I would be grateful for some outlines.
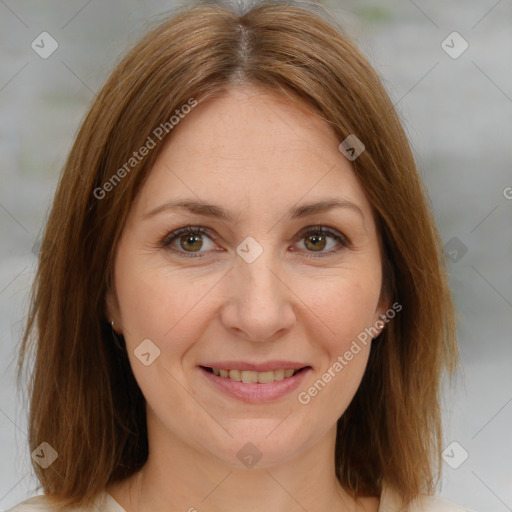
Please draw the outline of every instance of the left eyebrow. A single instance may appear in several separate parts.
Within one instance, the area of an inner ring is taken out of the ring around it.
[[[143,215],[143,220],[152,217],[162,212],[177,209],[184,209],[188,211],[199,215],[217,218],[228,221],[233,221],[233,215],[227,210],[219,206],[211,204],[203,203],[190,199],[182,199],[184,200],[168,201]],[[302,218],[311,215],[324,212],[334,208],[344,208],[358,213],[364,221],[364,215],[362,211],[356,204],[344,199],[327,199],[325,200],[303,204],[290,209],[287,215],[288,219],[293,219]]]
[[[291,219],[301,218],[306,216],[324,212],[334,208],[343,208],[351,210],[359,214],[364,221],[364,215],[361,209],[356,204],[344,199],[332,199],[330,200],[325,200],[317,202],[309,203],[291,209],[288,215]]]

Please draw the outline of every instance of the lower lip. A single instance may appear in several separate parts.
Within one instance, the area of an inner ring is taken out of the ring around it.
[[[301,371],[291,377],[269,383],[245,383],[227,378],[218,376],[200,366],[199,368],[203,375],[215,386],[220,390],[232,397],[247,403],[257,403],[268,402],[278,399],[295,390],[300,384],[307,373],[312,369],[309,367],[305,368]]]

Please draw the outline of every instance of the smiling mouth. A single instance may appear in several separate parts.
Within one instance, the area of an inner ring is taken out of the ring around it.
[[[229,379],[234,381],[246,383],[255,383],[266,384],[287,379],[309,368],[310,367],[305,367],[298,369],[280,369],[272,371],[267,371],[261,372],[245,370],[213,368],[202,366],[203,369],[221,378]]]

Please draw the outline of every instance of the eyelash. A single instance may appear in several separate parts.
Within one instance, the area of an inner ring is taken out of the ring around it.
[[[308,258],[316,258],[329,256],[342,250],[342,248],[347,248],[351,247],[351,243],[347,238],[333,230],[320,226],[311,226],[303,229],[297,236],[297,242],[309,235],[318,235],[329,236],[339,242],[342,247],[324,252],[308,255],[305,256]],[[215,237],[209,234],[209,230],[205,228],[197,226],[187,226],[187,227],[176,230],[168,234],[160,241],[159,246],[161,248],[167,249],[177,254],[186,258],[196,258],[205,256],[199,256],[200,252],[196,253],[176,250],[169,247],[178,237],[187,234],[197,234],[206,235],[215,242]],[[315,251],[306,251],[310,253]]]

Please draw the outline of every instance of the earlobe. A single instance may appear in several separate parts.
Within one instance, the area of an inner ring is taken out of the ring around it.
[[[390,320],[387,314],[390,308],[387,300],[381,300],[376,311],[377,317],[374,324],[375,329],[378,330],[378,334],[374,338],[378,337],[383,332]]]
[[[386,299],[381,301],[380,302],[377,310],[378,318],[375,323],[375,327],[379,330],[379,336],[386,327],[396,316],[402,309],[401,304],[397,301],[392,304],[390,300]]]
[[[107,321],[111,322],[113,318],[114,311],[112,294],[110,290],[106,292],[105,297],[105,315],[107,319]]]
[[[390,308],[391,307],[388,298],[384,298],[380,300],[376,310],[376,321],[382,321],[386,322],[388,316],[388,312]]]
[[[105,296],[105,312],[106,318],[108,322],[111,326],[113,330],[119,334],[122,334],[121,326],[119,317],[118,312],[117,302],[112,291],[113,290],[108,290]]]
[[[371,334],[371,340],[374,341],[379,337],[384,329],[386,324],[384,320],[383,319],[382,320],[383,316],[382,314],[374,323],[372,327],[368,330]]]

